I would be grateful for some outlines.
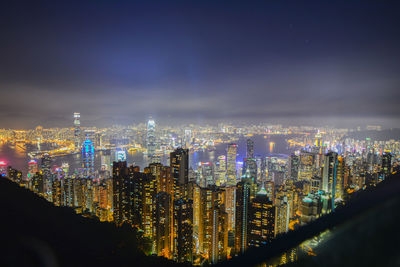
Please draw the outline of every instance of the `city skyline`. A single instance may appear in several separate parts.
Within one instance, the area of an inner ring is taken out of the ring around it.
[[[0,236],[4,237],[0,266],[235,266],[392,266],[399,263],[398,222],[397,210],[400,205],[400,49],[400,1],[389,0],[281,1],[205,0],[200,1],[164,0],[88,0],[32,1],[7,1],[0,9],[0,88],[2,104],[0,108]]]
[[[64,207],[99,224],[109,222],[119,228],[131,231],[143,245],[138,249],[148,257],[158,256],[179,263],[196,266],[223,263],[227,260],[236,261],[258,248],[269,248],[278,239],[303,230],[352,205],[363,192],[376,190],[381,185],[396,179],[396,173],[400,171],[400,142],[397,137],[374,137],[371,133],[397,132],[383,130],[381,126],[371,125],[364,130],[308,127],[285,127],[281,125],[257,125],[237,126],[222,123],[217,126],[192,126],[171,127],[159,126],[151,116],[145,124],[134,126],[105,128],[85,127],[80,120],[85,117],[74,111],[71,121],[75,127],[46,129],[41,127],[29,130],[0,129],[0,179],[7,179],[35,193],[32,197],[44,199],[59,207]],[[315,256],[332,234],[325,231],[315,235],[312,239],[300,241],[273,257],[263,257],[269,266],[280,266],[287,263],[297,263],[311,255]],[[130,250],[136,246],[130,243]],[[100,256],[93,254],[93,260]],[[263,258],[262,253],[256,256]],[[39,233],[31,230],[31,234]]]
[[[314,1],[303,3],[284,1],[277,3],[258,1],[248,4],[238,1],[227,4],[223,1],[182,3],[178,1],[169,1],[94,3],[80,1],[31,3],[22,1],[4,6],[1,13],[3,41],[0,45],[0,87],[4,103],[0,110],[0,117],[3,128],[30,128],[40,125],[47,127],[59,127],[70,122],[70,113],[78,111],[85,115],[84,124],[92,126],[109,126],[115,124],[129,124],[142,121],[151,115],[158,121],[169,123],[180,122],[215,123],[219,121],[281,122],[287,124],[330,124],[336,126],[347,126],[357,124],[379,124],[391,128],[399,125],[400,110],[397,103],[400,82],[398,76],[400,54],[397,49],[400,45],[397,30],[399,23],[396,11],[399,5],[394,1],[337,1],[329,3]]]

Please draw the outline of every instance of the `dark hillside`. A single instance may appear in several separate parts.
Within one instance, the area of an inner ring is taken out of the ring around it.
[[[57,207],[29,191],[6,179],[2,178],[0,182],[0,208],[1,214],[0,231],[1,241],[0,266],[162,266],[180,266],[163,258],[146,256],[142,251],[148,245],[138,232],[128,226],[117,228],[111,223],[103,223],[77,215],[72,209],[68,208]]]

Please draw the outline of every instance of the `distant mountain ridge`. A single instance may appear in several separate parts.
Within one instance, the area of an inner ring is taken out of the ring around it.
[[[358,140],[364,140],[367,138],[371,138],[371,140],[381,141],[396,140],[400,140],[400,130],[399,128],[395,128],[393,129],[389,129],[378,131],[375,130],[357,131],[349,133],[346,137],[348,138],[352,138]]]

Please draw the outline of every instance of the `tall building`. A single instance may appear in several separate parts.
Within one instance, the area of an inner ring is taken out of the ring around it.
[[[345,187],[344,185],[345,169],[346,171],[345,162],[343,158],[343,157],[338,155],[337,160],[336,180],[335,187],[335,200],[343,200],[344,196],[344,189]]]
[[[130,191],[130,176],[126,161],[119,161],[113,163],[113,213],[115,224],[119,225],[125,222],[129,222],[131,219],[130,209],[132,208],[130,196],[131,192]]]
[[[248,158],[253,159],[254,157],[254,141],[250,140],[252,139],[247,139],[247,145],[246,158]]]
[[[254,183],[258,182],[257,181],[258,174],[258,170],[257,161],[254,156],[254,141],[250,140],[252,139],[247,139],[246,153],[246,157],[244,160],[244,166],[242,175],[248,171]]]
[[[235,144],[229,144],[227,150],[227,170],[226,174],[227,178],[227,184],[230,185],[236,185],[236,163],[237,149],[237,145]]]
[[[152,175],[156,178],[157,192],[157,193],[161,192],[165,192],[172,196],[174,193],[174,182],[171,171],[171,167],[167,166],[164,166],[160,163],[151,163],[148,167]]]
[[[173,258],[179,262],[192,262],[193,256],[193,217],[194,213],[193,200],[193,184],[189,180],[189,150],[187,149],[178,148],[170,154],[170,161],[171,175],[174,183],[173,196],[172,194],[173,204]]]
[[[210,186],[215,185],[214,175],[214,171],[213,164],[210,162],[201,162],[199,164],[201,165],[199,166],[200,172],[200,186],[202,187],[206,187]]]
[[[318,133],[315,134],[315,147],[321,148],[322,146],[322,137],[320,132],[319,131],[318,129]]]
[[[52,164],[52,159],[50,155],[46,153],[47,154],[44,154],[41,160],[41,169],[43,176],[43,195],[46,199],[50,201],[49,197],[51,196],[51,192],[52,180],[53,178],[51,170]]]
[[[28,172],[27,176],[28,180],[32,179],[33,176],[38,172],[38,168],[37,161],[33,159],[28,162]]]
[[[253,182],[253,183],[257,183],[257,163],[256,159],[252,158],[245,158],[244,161],[244,169],[243,167],[244,173],[242,174],[249,176]]]
[[[298,179],[301,180],[309,180],[311,179],[313,175],[314,163],[314,155],[315,154],[303,151],[302,151],[300,155],[300,163],[298,175]]]
[[[74,207],[74,182],[73,184],[74,179],[70,178],[66,178],[65,180],[64,178],[64,188],[63,192],[64,196],[63,195],[64,202],[64,206],[70,207]]]
[[[32,177],[31,184],[32,191],[42,196],[44,195],[44,181],[42,171],[35,173],[36,174]]]
[[[332,205],[332,210],[334,210],[335,195],[337,174],[338,158],[338,154],[335,152],[329,152],[325,157],[325,161],[323,169],[322,186],[322,190],[331,195]]]
[[[189,149],[178,148],[170,154],[170,164],[173,180],[174,178],[174,188],[175,198],[177,199],[181,197],[187,197],[188,191],[187,187],[189,183]]]
[[[106,150],[102,152],[101,159],[101,169],[102,171],[106,171],[111,173],[111,154],[110,150]]]
[[[392,166],[391,162],[392,160],[392,155],[389,153],[384,153],[382,156],[382,165],[381,167],[382,171],[383,179],[389,175],[391,174],[391,170]]]
[[[149,158],[151,162],[153,162],[155,158],[156,150],[156,139],[155,130],[156,124],[155,126],[155,121],[150,117],[147,124],[147,133],[146,142],[148,158]]]
[[[289,171],[288,169],[289,174],[289,178],[295,180],[295,182],[298,178],[299,169],[300,161],[299,156],[295,155],[291,155],[289,158]]]
[[[81,135],[80,118],[80,113],[76,112],[74,114],[74,135],[75,149],[79,149],[81,145]]]
[[[226,259],[227,255],[228,241],[227,216],[224,205],[224,191],[214,186],[204,188],[200,188],[200,217],[198,239],[199,237],[200,253],[207,256],[208,262],[214,264],[221,260]]]
[[[269,199],[266,190],[260,190],[256,195],[256,196],[251,202],[249,206],[248,231],[248,247],[257,247],[263,245],[265,245],[272,240],[275,236],[275,207]]]
[[[42,158],[41,159],[41,169],[43,173],[45,179],[46,179],[50,178],[51,174],[51,170],[52,162],[51,156],[48,154],[44,154]]]
[[[275,224],[276,228],[275,231],[275,235],[283,234],[287,232],[288,232],[289,228],[290,210],[290,205],[287,196],[281,196],[276,199],[276,207]]]
[[[225,210],[228,216],[228,221],[227,223],[228,231],[233,233],[235,229],[235,220],[236,200],[236,187],[234,186],[228,186],[223,188],[225,191],[225,198],[224,200]]]
[[[62,199],[63,186],[63,182],[62,181],[58,179],[54,179],[54,180],[52,183],[52,201],[55,206],[60,206],[63,204]]]
[[[187,262],[191,263],[193,259],[193,200],[184,198],[180,198],[174,201],[174,215],[173,221],[174,227],[173,234],[174,232],[173,245],[174,260],[178,262]]]
[[[321,216],[322,214],[326,214],[330,212],[332,208],[332,203],[331,198],[329,194],[322,191],[317,192],[319,193],[312,193],[303,198],[301,204],[301,217],[300,221],[301,225],[305,225]]]
[[[162,191],[157,194],[155,198],[154,213],[154,231],[153,235],[154,245],[154,252],[158,255],[170,259],[173,257],[172,251],[173,247],[172,248],[173,241],[172,236],[172,220],[173,214],[171,214],[172,210],[172,200],[171,195]]]
[[[192,131],[189,129],[185,129],[184,134],[184,143],[186,148],[189,148],[192,142]]]
[[[249,180],[244,180],[237,183],[236,196],[235,222],[235,252],[238,254],[244,253],[247,248],[248,244],[247,234],[248,228],[248,218],[251,188],[251,184]]]
[[[221,186],[226,184],[226,156],[224,155],[222,155],[218,157],[218,161],[217,161],[215,173],[216,179],[216,185]]]
[[[126,161],[127,156],[126,155],[126,151],[123,149],[119,149],[121,148],[117,149],[116,149],[115,153],[115,157],[116,161]]]
[[[84,170],[84,174],[87,176],[89,176],[93,174],[94,172],[94,148],[92,142],[88,139],[86,139],[82,145],[81,154],[82,152],[82,166]]]

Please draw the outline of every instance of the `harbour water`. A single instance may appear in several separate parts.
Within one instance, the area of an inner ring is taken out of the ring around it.
[[[260,157],[273,156],[285,157],[291,153],[286,140],[292,136],[288,135],[271,135],[267,136],[261,135],[256,135],[251,137],[242,137],[235,142],[238,146],[238,150],[237,161],[242,161],[246,156],[246,140],[249,138],[254,141],[254,149],[255,155]],[[0,159],[6,162],[10,166],[22,171],[25,175],[27,171],[27,164],[30,159],[28,153],[36,149],[35,147],[18,145],[12,146],[8,144],[0,144]],[[214,150],[195,151],[190,153],[190,164],[195,170],[198,162],[213,162],[221,155],[226,155],[226,149],[228,144],[225,143],[216,145]],[[60,166],[64,163],[68,163],[70,167],[70,171],[81,167],[81,161],[80,154],[73,154],[70,155],[55,157],[53,162],[55,166]],[[145,155],[141,152],[135,152],[133,153],[128,153],[127,158],[128,164],[132,164],[140,166],[142,169],[148,165],[148,161]],[[95,152],[94,164],[96,169],[100,169],[102,151]],[[161,162],[166,165],[169,165],[168,155],[161,158]],[[115,153],[111,153],[112,157]]]

